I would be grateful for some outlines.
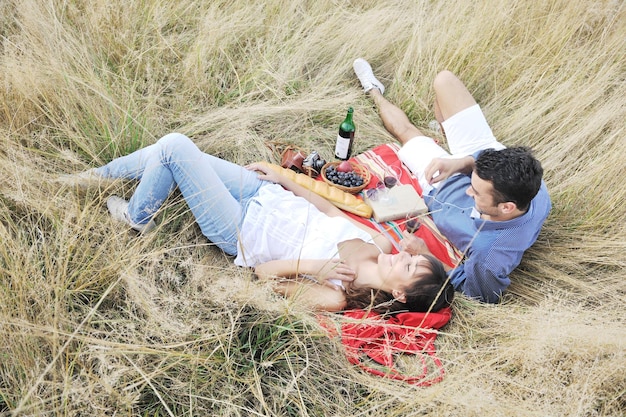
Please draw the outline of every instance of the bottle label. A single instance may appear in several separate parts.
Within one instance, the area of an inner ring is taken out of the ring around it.
[[[337,135],[336,145],[335,150],[335,155],[338,159],[342,159],[344,160],[348,159],[349,155],[348,156],[350,145],[351,139],[349,138],[344,138],[339,135]]]

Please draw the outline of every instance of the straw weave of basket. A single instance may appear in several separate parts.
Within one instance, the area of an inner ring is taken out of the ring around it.
[[[363,166],[359,164],[352,162],[348,162],[351,164],[353,171],[363,179],[363,184],[358,187],[348,187],[334,183],[327,178],[326,175],[327,168],[332,166],[337,167],[341,162],[328,162],[322,167],[321,174],[323,179],[326,183],[330,185],[338,188],[345,192],[355,194],[359,192],[365,188],[369,184],[371,177],[370,172]]]

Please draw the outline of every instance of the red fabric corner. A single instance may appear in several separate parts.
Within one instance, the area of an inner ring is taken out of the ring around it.
[[[421,313],[399,313],[387,319],[382,318],[378,313],[359,310],[353,310],[344,313],[344,317],[352,319],[341,324],[341,340],[346,349],[346,356],[350,362],[373,374],[405,381],[412,384],[425,386],[438,382],[443,378],[444,370],[440,360],[435,355],[436,351],[434,343],[437,336],[437,330],[447,324],[452,316],[452,310],[448,307],[437,312]],[[418,376],[404,375],[394,367],[394,354],[421,354],[430,356],[438,371],[437,377],[428,379],[428,368],[423,358],[423,373]],[[387,372],[369,367],[362,362],[363,355],[387,368]]]
[[[351,363],[374,375],[399,380],[419,386],[429,386],[442,380],[445,373],[442,363],[436,355],[435,342],[439,329],[448,323],[452,316],[452,310],[448,307],[436,312],[422,313],[399,313],[389,318],[382,318],[378,313],[361,310],[354,310],[343,313],[344,319],[340,326],[341,340],[346,350],[346,356]],[[401,184],[411,184],[421,196],[422,191],[418,181],[402,163],[398,158],[399,145],[395,144],[383,144],[354,157],[350,160],[357,163],[366,160],[378,167],[385,165],[396,166],[402,169],[403,174],[400,180]],[[424,223],[415,234],[424,240],[434,256],[453,267],[455,263],[445,244],[444,238],[435,230],[436,226]],[[406,375],[395,368],[394,360],[396,354],[409,354],[420,355],[424,371],[419,375]],[[401,238],[401,232],[405,230],[402,218],[397,221],[379,224],[397,244]],[[327,321],[320,318],[320,322],[327,330],[332,338],[338,335],[338,328]],[[367,219],[345,212],[348,216],[361,223],[376,230],[372,219]],[[383,370],[368,366],[363,362],[363,358],[368,358],[387,369]],[[372,179],[366,188],[374,188],[379,180],[372,172]],[[434,377],[429,370],[428,359],[435,367],[437,372]]]

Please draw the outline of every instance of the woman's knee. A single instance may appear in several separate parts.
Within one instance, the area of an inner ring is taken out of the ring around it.
[[[190,138],[183,134],[174,132],[175,133],[170,133],[160,138],[157,143],[158,143],[163,147],[184,146],[191,142],[192,143]]]
[[[195,153],[199,153],[200,151],[192,140],[184,134],[178,133],[170,133],[159,139],[157,143],[160,145],[161,155],[170,158],[174,157],[179,154],[183,155],[186,158],[190,158]]]

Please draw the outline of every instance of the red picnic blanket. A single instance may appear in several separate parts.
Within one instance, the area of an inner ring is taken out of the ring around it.
[[[393,166],[401,169],[402,174],[399,180],[400,184],[409,184],[413,186],[420,196],[422,196],[422,190],[417,179],[400,161],[397,154],[400,148],[397,144],[383,144],[350,159],[352,161],[364,166],[370,171],[371,177],[370,182],[361,195],[368,189],[376,187],[377,182],[382,178],[386,166]],[[422,225],[414,234],[423,239],[433,255],[443,262],[452,267],[457,265],[462,255],[439,231],[430,216],[424,216],[419,219]],[[346,213],[352,218],[386,235],[394,245],[395,251],[399,251],[399,243],[402,238],[402,231],[406,230],[405,219],[400,219],[382,223],[375,222],[373,218],[367,219],[350,213]]]
[[[375,375],[401,380],[418,386],[429,386],[442,380],[445,372],[442,363],[436,355],[435,340],[438,334],[436,330],[441,328],[449,322],[452,314],[451,308],[447,307],[436,312],[424,313],[399,313],[387,319],[382,318],[376,312],[350,311],[344,313],[344,316],[356,320],[343,323],[341,327],[341,340],[346,349],[346,355],[350,362]],[[408,375],[398,370],[394,363],[395,355],[400,353],[420,355],[422,370],[420,375]],[[379,364],[385,367],[382,369],[367,365],[364,361],[364,355]],[[435,368],[435,375],[430,377],[429,358]]]
[[[388,318],[384,318],[374,312],[361,310],[348,311],[343,314],[344,318],[340,327],[342,343],[346,350],[347,357],[350,362],[375,375],[404,381],[418,386],[427,386],[441,381],[444,375],[444,369],[440,359],[436,356],[435,341],[439,329],[449,322],[453,313],[449,307],[436,312],[420,313],[409,312],[396,314]],[[382,179],[386,166],[394,166],[400,168],[402,172],[399,183],[412,185],[421,197],[422,190],[416,178],[400,161],[397,154],[400,148],[395,144],[383,144],[350,159],[366,167],[371,175],[371,181],[361,194],[370,188],[376,187],[378,181]],[[435,257],[452,267],[456,266],[462,257],[461,253],[441,234],[429,216],[420,217],[421,226],[414,234],[422,238]],[[402,219],[381,223],[376,222],[373,218],[368,219],[346,212],[352,218],[386,235],[394,245],[394,252],[398,252],[400,248],[399,243],[406,228],[404,224],[406,220]],[[424,367],[420,375],[408,375],[398,370],[394,363],[396,354],[418,354]],[[365,361],[369,359],[382,366],[369,366]],[[437,374],[430,378],[430,369],[434,365]]]

